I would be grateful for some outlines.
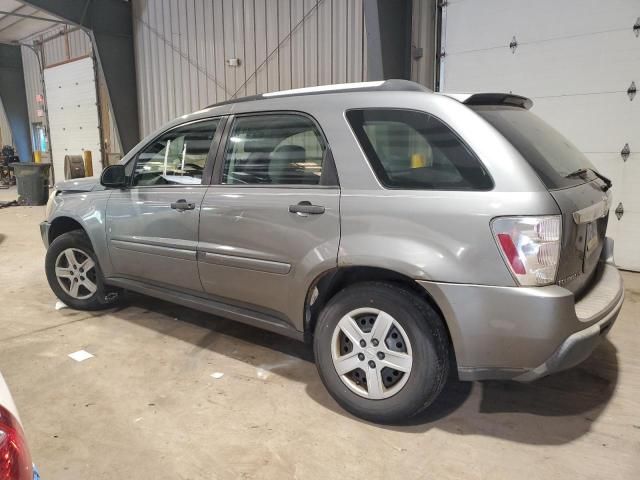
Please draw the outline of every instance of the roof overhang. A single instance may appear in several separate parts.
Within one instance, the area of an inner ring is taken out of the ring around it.
[[[24,40],[44,32],[57,25],[69,23],[64,20],[29,4],[25,2],[17,0],[0,0],[0,43],[11,44],[16,44],[20,43]]]

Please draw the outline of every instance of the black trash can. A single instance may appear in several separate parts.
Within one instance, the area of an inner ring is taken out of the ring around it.
[[[45,163],[20,162],[12,164],[17,183],[18,202],[28,205],[46,205],[49,193],[49,172],[51,164]]]

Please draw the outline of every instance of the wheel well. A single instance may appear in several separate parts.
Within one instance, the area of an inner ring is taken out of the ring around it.
[[[345,288],[354,284],[369,281],[383,281],[399,285],[413,292],[432,306],[438,313],[442,319],[448,335],[450,345],[452,345],[447,323],[441,310],[432,297],[414,280],[407,276],[391,270],[375,267],[345,267],[326,272],[314,281],[307,294],[305,305],[305,337],[311,340],[319,314],[332,297]],[[311,301],[317,288],[317,297],[313,303]]]
[[[65,233],[75,230],[84,230],[81,224],[75,220],[69,217],[58,217],[53,220],[49,229],[48,240],[50,245],[56,238]]]

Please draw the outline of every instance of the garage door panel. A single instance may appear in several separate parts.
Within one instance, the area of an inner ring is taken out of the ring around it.
[[[631,155],[623,165],[623,176],[621,184],[621,195],[618,197],[623,204],[625,213],[633,213],[640,214],[640,196],[639,192],[640,188],[640,152]],[[640,250],[640,237],[638,237],[638,247]],[[636,145],[640,148],[640,144]]]
[[[99,176],[101,169],[100,137],[94,66],[92,57],[44,69],[44,74],[47,97],[53,167],[56,175],[56,179],[60,181],[64,178],[64,156],[69,155],[81,155],[84,150],[92,150],[93,173]]]
[[[640,271],[640,246],[638,240],[640,237],[640,213],[629,212],[625,212],[623,216],[619,222],[614,215],[610,217],[610,223],[617,224],[612,229],[617,231],[614,240],[614,257],[617,264],[622,268],[636,271]]]
[[[444,60],[445,78],[444,91],[459,91],[471,85],[475,91],[509,91],[530,97],[536,97],[615,92],[625,93],[632,79],[640,79],[640,42],[628,31],[594,35],[587,38],[571,38],[518,47],[518,52],[514,55],[506,48],[455,54],[447,53]],[[495,76],[496,70],[504,74]],[[570,62],[571,68],[566,68]]]
[[[626,91],[634,79],[640,89],[640,39],[634,35],[632,28],[640,13],[638,0],[615,0],[604,2],[600,0],[540,0],[533,2],[526,0],[454,0],[447,3],[443,17],[443,48],[445,53],[441,67],[441,88],[446,91],[469,92],[505,91],[524,95],[534,99],[533,111],[557,129],[586,154],[601,172],[612,179],[614,198],[608,234],[616,239],[616,261],[625,268],[640,270],[640,189],[636,185],[640,178],[640,95],[631,102]],[[620,153],[626,143],[631,147],[631,156],[624,162]],[[613,213],[620,202],[625,208],[621,221]],[[514,54],[509,47],[509,43],[514,35],[518,43]]]
[[[544,119],[567,137],[582,151],[586,153],[607,153],[620,152],[625,143],[640,145],[640,102],[631,102],[625,92],[612,94],[567,96],[556,98],[534,98],[534,106],[532,111]]]
[[[441,84],[441,90],[448,92],[463,92],[468,93],[494,91],[508,92],[518,85],[518,74],[510,57],[496,51],[484,51],[470,54],[447,55],[442,65],[444,73],[444,80]],[[499,69],[504,74],[496,77],[494,67]]]
[[[638,14],[638,0],[564,0],[560,3],[556,0],[486,0],[478,1],[465,0],[449,2],[446,8],[446,36],[445,49],[448,55],[464,51],[508,46],[514,34],[520,46],[530,42],[587,35],[595,32],[626,31],[633,37],[631,29]]]
[[[610,179],[613,184],[613,199],[616,200],[622,199],[622,194],[624,179],[624,163],[619,154],[613,153],[587,153],[586,157],[591,161],[598,171]]]

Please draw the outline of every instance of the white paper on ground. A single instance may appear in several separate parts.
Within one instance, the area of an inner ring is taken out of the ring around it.
[[[59,300],[58,300],[55,305],[55,310],[59,310],[65,308],[67,308],[67,305],[61,301]]]
[[[67,355],[77,362],[81,362],[90,358],[94,357],[94,355],[84,350],[80,350]]]
[[[210,375],[210,376],[215,379],[219,379],[223,377],[224,375],[224,373],[220,372],[215,372]]]

